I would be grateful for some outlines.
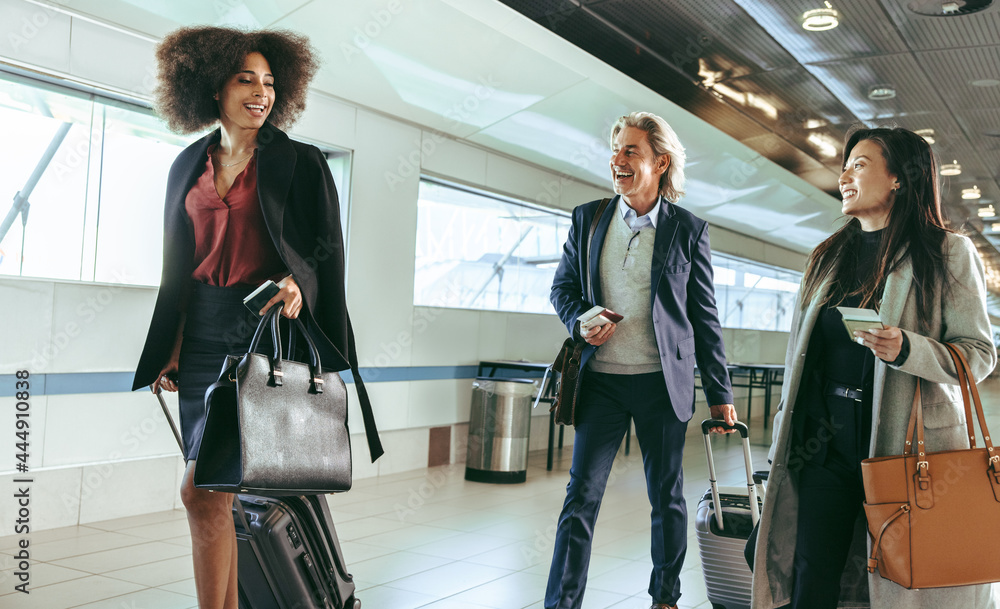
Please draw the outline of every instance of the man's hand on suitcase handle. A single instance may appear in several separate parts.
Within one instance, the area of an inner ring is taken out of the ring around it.
[[[710,406],[710,411],[712,419],[721,419],[725,421],[727,425],[733,426],[737,421],[737,416],[735,408],[733,404],[725,404],[721,405]],[[716,433],[723,433],[727,434],[732,433],[737,430],[731,428],[727,429],[722,427],[712,427],[709,432]]]

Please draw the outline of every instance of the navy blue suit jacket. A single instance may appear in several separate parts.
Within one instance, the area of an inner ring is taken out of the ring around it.
[[[733,403],[731,386],[726,364],[724,345],[715,299],[707,223],[682,208],[670,203],[662,198],[658,216],[651,273],[652,315],[656,342],[670,401],[680,421],[690,420],[694,411],[694,367],[697,362],[705,395],[710,406]],[[573,211],[572,224],[554,280],[550,297],[558,315],[571,333],[578,336],[578,316],[596,304],[601,304],[599,261],[605,237],[613,215],[619,212],[617,195],[610,203],[599,221],[593,241],[588,276],[592,282],[596,303],[589,303],[581,279],[585,257],[584,252],[591,224],[600,201],[593,201],[578,207]],[[583,355],[583,367],[598,347],[587,345]]]

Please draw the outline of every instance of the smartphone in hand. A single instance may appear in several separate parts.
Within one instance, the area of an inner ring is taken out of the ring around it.
[[[281,289],[271,280],[267,280],[251,293],[251,294],[244,298],[244,303],[247,308],[258,317],[260,317],[260,311]]]

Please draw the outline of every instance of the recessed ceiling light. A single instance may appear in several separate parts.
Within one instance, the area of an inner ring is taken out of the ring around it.
[[[802,14],[802,28],[808,31],[824,31],[836,28],[839,24],[839,20],[840,16],[838,11],[832,8],[831,4],[827,1],[824,8],[820,8],[807,11]]]
[[[869,99],[878,101],[891,99],[896,97],[896,90],[890,85],[876,85],[869,90],[868,97]]]
[[[980,207],[978,211],[978,216],[982,218],[990,218],[996,216],[995,209],[992,204],[984,207]]]
[[[1000,223],[994,223],[991,228],[995,232],[1000,232]]]
[[[1000,80],[986,78],[988,79],[982,79],[974,80],[970,81],[969,85],[980,87],[992,87],[1000,85]]]
[[[807,141],[815,146],[821,155],[827,158],[834,158],[838,156],[840,146],[840,142],[832,137],[824,133],[814,132],[808,136]]]
[[[826,126],[830,123],[824,119],[808,119],[804,121],[803,125],[805,129],[810,130],[821,128]]]
[[[921,15],[935,17],[951,17],[967,15],[981,11],[993,5],[993,0],[911,0],[906,7],[911,11]]]
[[[961,174],[961,165],[956,161],[951,162],[953,163],[942,164],[940,170],[940,174],[943,176],[955,176]]]
[[[963,200],[975,200],[981,198],[981,192],[977,185],[971,188],[963,189],[961,195]],[[989,207],[992,209],[992,206]]]
[[[934,136],[935,134],[935,130],[930,128],[926,129],[922,129],[916,130],[913,132],[926,140],[928,144],[934,144],[936,140]]]

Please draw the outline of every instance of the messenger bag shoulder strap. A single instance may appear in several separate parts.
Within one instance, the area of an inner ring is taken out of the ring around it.
[[[588,301],[592,306],[596,304],[593,289],[593,284],[589,279],[591,252],[592,242],[596,232],[599,221],[608,205],[611,199],[609,198],[604,198],[599,205],[590,226],[588,237],[586,244],[585,263],[581,278],[587,294]]]

